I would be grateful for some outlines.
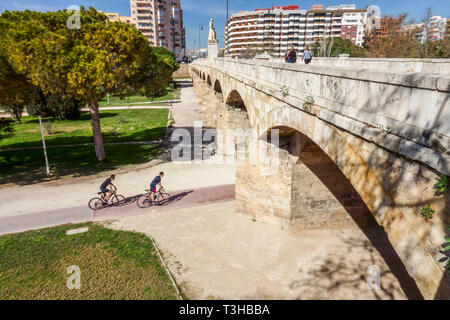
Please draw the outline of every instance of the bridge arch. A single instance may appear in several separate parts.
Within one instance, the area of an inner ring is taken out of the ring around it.
[[[207,81],[206,79],[207,82],[207,85],[212,86],[212,83],[210,75],[208,73],[207,77]]]
[[[290,197],[291,217],[301,224],[313,224],[317,227],[339,227],[351,223],[356,224],[374,246],[381,255],[392,272],[398,280],[407,297],[411,299],[423,299],[422,295],[414,280],[409,274],[405,266],[389,240],[388,235],[378,223],[365,202],[369,200],[363,195],[361,196],[339,166],[316,142],[298,130],[286,125],[277,125],[267,129],[264,135],[270,142],[273,129],[278,130],[280,151],[284,153],[280,157],[285,168],[280,169],[279,173],[269,178],[269,184],[272,188],[270,179],[290,181],[291,192]],[[286,165],[285,159],[291,164]],[[277,191],[266,190],[268,193]],[[281,193],[286,191],[280,188]],[[280,202],[280,198],[274,201]]]
[[[222,87],[219,80],[217,78],[214,83],[213,90],[217,93],[223,94],[222,93]]]
[[[231,91],[228,95],[226,101],[225,100],[226,105],[236,108],[237,108],[243,111],[248,112],[248,110],[246,104],[243,99],[240,93],[236,90],[231,90]]]

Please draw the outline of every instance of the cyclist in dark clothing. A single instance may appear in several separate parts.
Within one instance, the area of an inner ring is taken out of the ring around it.
[[[160,172],[159,175],[154,178],[150,185],[151,198],[153,202],[155,201],[156,187],[159,186],[159,188],[162,188],[161,181],[162,177],[164,176],[164,172]]]
[[[115,175],[112,175],[108,178],[101,184],[100,189],[102,193],[102,200],[106,202],[109,197],[111,196],[112,192],[108,187],[111,185],[112,187],[117,188],[113,185],[112,181],[116,180],[115,179]],[[105,195],[109,192],[108,196]]]

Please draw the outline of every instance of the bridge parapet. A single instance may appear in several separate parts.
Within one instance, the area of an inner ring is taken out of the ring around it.
[[[193,65],[225,75],[285,102],[293,107],[310,113],[347,131],[414,160],[422,162],[442,173],[450,174],[450,75],[391,71],[384,71],[322,65],[287,64],[271,61],[241,60],[224,58],[211,61],[199,60]],[[373,59],[369,59],[367,64],[376,64],[395,65],[395,61],[383,59],[380,63]],[[399,60],[394,70],[398,69],[408,61]],[[432,60],[422,61],[422,67],[427,63],[434,66],[436,62]],[[254,124],[258,119],[254,116],[252,120]],[[262,113],[269,112],[268,106]]]
[[[447,75],[450,75],[450,59],[422,59],[400,58],[351,58],[343,57],[335,58],[315,57],[309,66],[323,66],[335,68],[340,67],[365,70],[371,69],[381,71],[408,73],[421,73]],[[284,59],[277,59],[279,58],[271,60],[274,62],[284,63]]]

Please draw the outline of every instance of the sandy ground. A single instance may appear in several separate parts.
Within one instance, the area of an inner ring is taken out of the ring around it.
[[[121,218],[109,224],[110,228],[141,232],[152,236],[162,251],[172,273],[189,299],[406,299],[405,295],[398,282],[380,255],[365,236],[359,229],[331,230],[299,230],[285,229],[277,224],[254,220],[252,217],[236,213],[234,208],[235,201],[222,203],[210,204],[199,207],[156,212],[137,216]],[[366,279],[370,276],[366,269],[372,265],[377,265],[381,271],[381,290],[368,290]]]

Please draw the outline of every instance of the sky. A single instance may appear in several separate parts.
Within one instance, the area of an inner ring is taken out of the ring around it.
[[[450,17],[450,0],[335,0],[305,0],[301,1],[297,0],[228,0],[230,14],[240,11],[284,5],[298,5],[300,9],[309,9],[314,4],[322,4],[326,7],[331,5],[348,4],[354,4],[359,8],[363,8],[367,5],[378,5],[381,10],[381,14],[396,15],[400,13],[409,13],[409,17],[419,20],[424,16],[427,8],[431,7],[434,14],[446,17]],[[184,14],[184,23],[186,31],[186,49],[198,48],[199,42],[199,26],[203,26],[203,30],[200,30],[200,41],[201,47],[206,47],[208,34],[209,19],[214,17],[214,22],[219,42],[219,46],[223,47],[223,32],[226,19],[226,0],[181,0],[181,4]],[[93,6],[97,9],[107,12],[118,12],[122,15],[130,15],[130,7],[129,0],[7,0],[0,0],[0,12],[7,10],[23,10],[27,9],[41,11],[53,11],[67,8],[71,5],[83,5],[86,7]]]

